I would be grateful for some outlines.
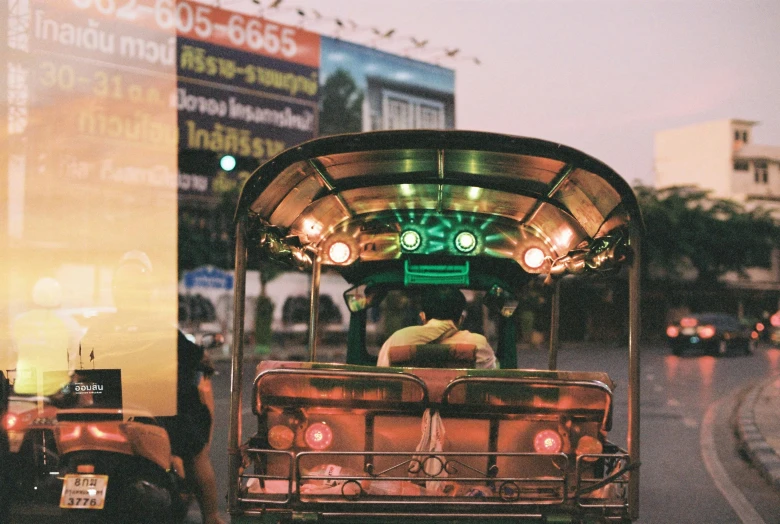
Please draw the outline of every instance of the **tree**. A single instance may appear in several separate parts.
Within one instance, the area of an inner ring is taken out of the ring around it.
[[[759,208],[750,210],[736,201],[710,197],[710,191],[691,186],[678,186],[659,189],[639,185],[635,189],[646,227],[646,235],[643,244],[643,254],[646,279],[652,279],[652,275],[661,275],[664,279],[683,280],[687,268],[698,284],[713,284],[727,272],[733,271],[743,275],[748,267],[770,267],[772,250],[780,246],[780,225],[767,210]]]
[[[348,72],[343,69],[339,69],[329,76],[322,89],[322,95],[320,105],[320,135],[328,135],[351,132],[358,132],[362,130],[362,107],[364,95]]]

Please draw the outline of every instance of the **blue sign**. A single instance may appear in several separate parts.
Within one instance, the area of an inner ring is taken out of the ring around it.
[[[206,288],[232,290],[234,283],[234,279],[232,275],[219,269],[208,266],[204,266],[184,274],[184,285],[186,289],[195,288]]]

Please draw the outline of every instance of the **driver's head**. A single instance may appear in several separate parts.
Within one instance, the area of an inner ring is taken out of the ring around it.
[[[137,310],[144,310],[150,306],[153,290],[151,261],[143,251],[129,251],[121,257],[113,277],[112,286],[112,292],[115,305],[118,311]]]
[[[425,316],[424,320],[427,321],[432,319],[445,320],[451,320],[456,323],[460,321],[466,305],[466,299],[464,295],[458,288],[452,287],[434,287],[422,293],[421,302],[421,311]]]

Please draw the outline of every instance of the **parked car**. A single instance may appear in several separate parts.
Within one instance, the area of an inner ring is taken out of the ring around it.
[[[673,354],[680,355],[686,350],[702,350],[705,354],[716,355],[724,355],[731,352],[738,351],[746,355],[752,354],[756,347],[759,334],[753,326],[743,323],[734,315],[723,313],[700,313],[683,317],[679,322],[669,325],[666,330],[667,339]]]

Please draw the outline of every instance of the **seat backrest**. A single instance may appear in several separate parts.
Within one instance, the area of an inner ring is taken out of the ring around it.
[[[388,355],[391,366],[450,368],[476,368],[477,349],[475,344],[461,344],[425,344],[394,346],[389,348]]]

